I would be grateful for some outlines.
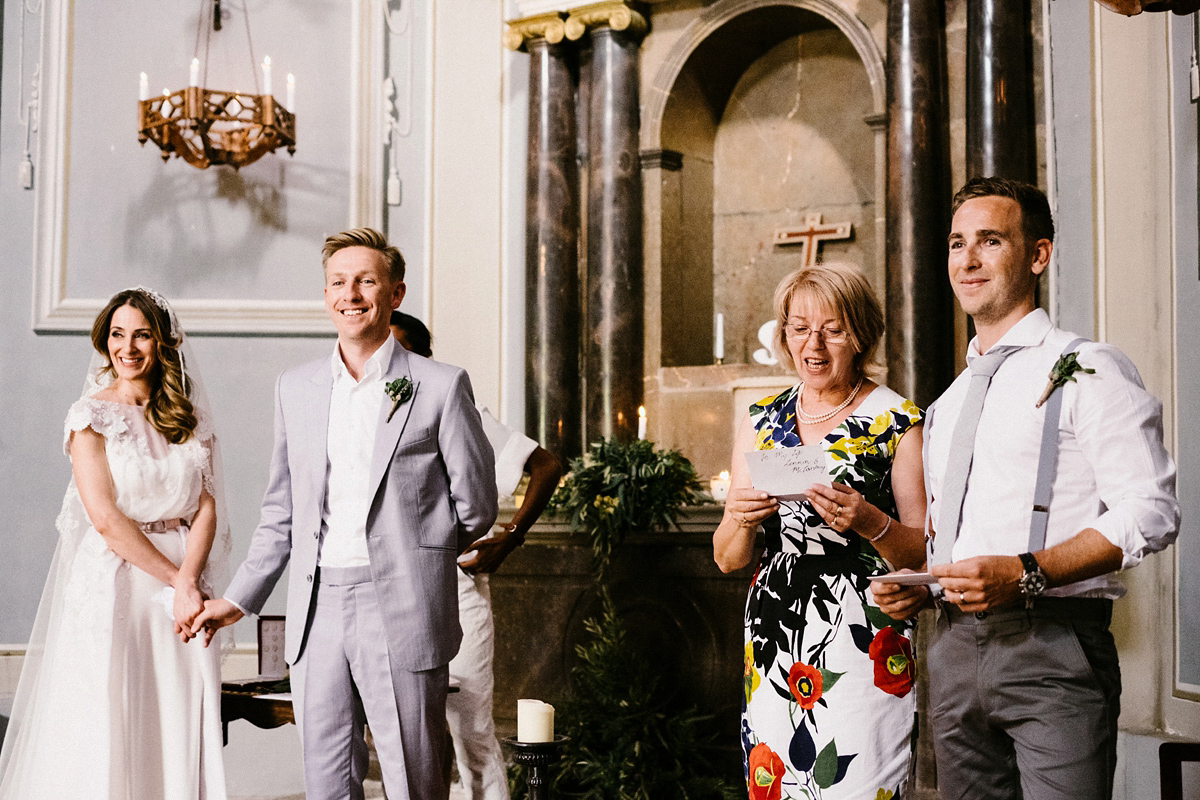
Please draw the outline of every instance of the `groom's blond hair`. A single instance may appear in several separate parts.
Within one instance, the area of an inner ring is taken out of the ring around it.
[[[322,264],[323,270],[332,255],[340,250],[357,246],[366,247],[380,253],[387,263],[391,279],[397,283],[403,282],[405,275],[405,261],[399,249],[389,244],[385,236],[377,230],[365,226],[345,231],[329,236],[324,242]]]

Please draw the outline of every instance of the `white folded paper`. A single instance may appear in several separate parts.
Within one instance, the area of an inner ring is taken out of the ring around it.
[[[547,703],[534,699],[518,699],[517,740],[523,742],[550,742],[554,740],[554,707]]]
[[[827,485],[831,482],[826,453],[820,444],[767,450],[750,451],[745,454],[753,487],[781,500],[805,500],[804,491],[818,482]]]

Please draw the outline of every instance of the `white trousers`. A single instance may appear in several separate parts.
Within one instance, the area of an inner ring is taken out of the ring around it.
[[[458,585],[460,622],[463,632],[463,639],[459,652],[449,664],[450,679],[459,686],[459,691],[447,696],[447,716],[460,776],[470,800],[509,800],[503,757],[495,734],[493,718],[493,673],[494,627],[487,574],[471,576],[458,569]]]

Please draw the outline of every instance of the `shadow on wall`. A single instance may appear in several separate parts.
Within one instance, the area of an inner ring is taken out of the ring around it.
[[[124,257],[128,265],[149,267],[167,274],[236,277],[243,272],[246,264],[259,263],[272,248],[277,238],[292,232],[324,231],[329,225],[329,219],[315,215],[324,205],[306,202],[299,198],[329,198],[347,194],[346,170],[275,159],[237,170],[217,166],[198,174],[195,169],[162,170],[140,195],[131,199],[126,215]]]

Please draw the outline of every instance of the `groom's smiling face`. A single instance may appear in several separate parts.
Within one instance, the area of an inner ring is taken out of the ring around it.
[[[328,258],[325,268],[325,305],[342,341],[383,342],[390,333],[389,325],[391,312],[401,304],[405,291],[405,284],[392,280],[385,257],[381,253],[368,247],[352,246],[338,251]]]

